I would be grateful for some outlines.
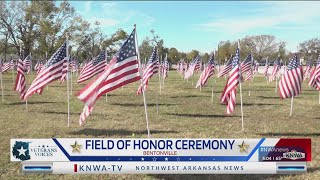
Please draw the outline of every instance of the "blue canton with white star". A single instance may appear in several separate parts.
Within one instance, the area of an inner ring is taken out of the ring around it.
[[[55,64],[59,62],[60,61],[64,60],[64,59],[66,56],[67,46],[67,42],[64,42],[63,44],[54,54],[46,63],[45,66],[46,68]]]
[[[117,62],[120,62],[127,59],[128,58],[135,56],[137,56],[136,50],[135,37],[135,29],[134,29],[128,38],[124,43],[120,49],[119,50],[116,56],[117,58]]]

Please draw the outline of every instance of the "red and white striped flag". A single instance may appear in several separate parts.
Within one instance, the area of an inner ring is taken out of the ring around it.
[[[20,99],[24,99],[24,96],[26,92],[26,87],[24,71],[26,70],[24,70],[25,68],[23,62],[20,58],[18,61],[17,70],[16,82],[15,83],[14,90],[18,91],[20,94]]]
[[[239,83],[240,78],[239,59],[240,58],[239,53],[239,46],[236,51],[236,53],[232,61],[232,69],[229,76],[226,84],[221,96],[221,100],[220,98],[221,103],[225,103],[227,106],[226,114],[230,114],[234,111],[236,104],[236,92],[237,86]]]
[[[293,58],[290,60],[286,70],[284,74],[281,78],[279,82],[279,90],[280,96],[282,99],[286,98],[290,98],[290,97],[299,95],[301,91],[302,77],[303,76],[302,71],[300,67],[298,59],[296,53]]]
[[[31,54],[30,54],[24,59],[23,63],[25,64],[23,64],[25,68],[25,70],[27,73],[28,75],[31,69]]]
[[[167,53],[164,59],[163,66],[163,70],[162,74],[164,79],[168,76],[169,67],[169,63],[167,59]]]
[[[279,57],[280,57],[279,55],[277,59],[274,63],[273,68],[271,75],[269,77],[269,82],[273,82],[271,81],[275,80],[276,76],[277,76],[280,69],[280,62]]]
[[[188,69],[185,74],[184,79],[188,79],[193,75],[195,70],[196,70],[197,67],[200,68],[200,56],[198,55],[190,64]]]
[[[309,80],[308,84],[310,87],[314,87],[316,89],[320,91],[320,53],[318,58],[316,67],[315,67],[310,76],[310,80]]]
[[[219,72],[217,76],[220,77],[221,77],[227,74],[231,71],[232,67],[233,56],[231,55],[230,59],[228,61],[224,66],[223,68],[222,66],[222,68]]]
[[[104,70],[97,78],[97,79],[86,85],[77,95],[78,98],[85,103],[84,109],[80,116],[79,120],[79,124],[82,125],[87,117],[92,113],[93,107],[97,99],[103,95],[111,91],[130,83],[137,81],[141,79],[139,72],[138,59],[137,51],[138,51],[136,36],[136,29],[134,29],[128,38],[116,54],[111,60]]]
[[[24,96],[24,99],[28,99],[27,98],[35,93],[41,93],[44,87],[51,82],[52,82],[59,79],[63,82],[66,77],[68,68],[67,65],[67,59],[66,55],[67,49],[67,41],[63,43],[63,44],[53,55],[47,62],[41,71],[34,80]]]
[[[268,75],[269,63],[267,58],[266,61],[264,72],[264,76],[267,77]]]
[[[302,80],[306,80],[309,76],[312,70],[312,62],[311,64],[312,59],[310,59],[307,63],[307,65],[306,70],[305,70],[303,75],[304,79]]]
[[[85,81],[93,77],[94,76],[99,74],[104,71],[106,65],[106,61],[107,57],[106,56],[106,52],[104,51],[102,51],[99,55],[87,64],[86,65],[80,74],[78,79],[77,82],[78,83],[80,83]]]
[[[214,54],[212,54],[212,55],[203,71],[200,76],[198,81],[196,85],[196,88],[204,86],[209,78],[212,76],[213,76],[214,72],[215,65],[214,58]]]
[[[245,62],[244,60],[241,64],[241,72],[244,73],[250,70],[251,70],[252,62],[253,62],[253,58],[251,54],[252,53],[250,53],[245,60]]]
[[[142,78],[143,84],[139,86],[138,90],[137,91],[137,95],[141,94],[143,89],[145,92],[147,89],[148,83],[150,78],[158,71],[157,60],[157,50],[155,46],[153,49],[153,51],[148,61],[145,69],[144,70]]]
[[[245,81],[251,80],[253,75],[253,70],[250,70],[246,72],[246,76],[244,80]]]

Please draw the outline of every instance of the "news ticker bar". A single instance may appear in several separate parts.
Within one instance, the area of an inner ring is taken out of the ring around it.
[[[132,162],[22,162],[22,172],[25,173],[48,174],[298,174],[307,172],[307,166],[306,162],[138,162],[140,163]]]

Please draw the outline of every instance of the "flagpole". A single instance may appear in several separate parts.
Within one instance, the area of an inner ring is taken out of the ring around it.
[[[159,60],[159,69],[158,67],[159,79],[158,77],[159,81],[159,94],[156,90],[156,105],[157,115],[159,112],[159,108],[158,103],[159,95],[161,95],[161,90],[160,75],[161,73],[160,68],[161,66],[160,59],[157,60]],[[159,54],[159,52],[157,49],[157,54]],[[159,56],[157,57],[159,58]]]
[[[2,97],[2,101],[4,101],[4,97],[3,88],[2,73],[1,69],[0,71],[1,79],[1,89]],[[2,68],[2,67],[1,66],[1,68]]]
[[[238,40],[239,54],[239,68],[240,78],[239,76],[240,80],[239,78],[240,89],[240,93],[241,109],[241,119],[242,127],[242,131],[244,130],[244,126],[243,111],[243,106],[242,91],[242,84],[241,86],[242,82],[242,78],[241,67],[240,52],[240,40]]]
[[[69,68],[67,68],[67,93],[68,109],[68,127],[70,127],[70,102],[69,87]],[[66,39],[66,50],[67,64],[69,67],[69,45],[68,38],[69,38],[67,34]]]
[[[293,96],[294,98],[293,94],[291,100],[291,105],[290,116],[292,116],[293,106]]]
[[[106,64],[107,62],[107,46],[105,50]],[[106,102],[108,102],[108,93],[106,93]],[[123,90],[123,85],[122,88]]]
[[[47,50],[46,52],[46,60],[47,62]],[[47,89],[48,91],[49,84],[47,84]],[[44,63],[46,64],[46,62]]]
[[[144,103],[145,113],[146,121],[148,136],[149,139],[150,137],[150,132],[148,118],[147,107],[146,98],[146,94],[145,94],[143,81],[141,78],[140,81],[142,86],[142,90]],[[139,68],[140,76],[142,76],[141,68],[141,64],[139,50],[138,41],[137,34],[137,30],[135,33],[135,40],[136,38],[135,44],[137,48],[137,53],[139,65]],[[136,31],[136,24],[134,24],[134,27]]]
[[[14,65],[13,60],[11,55],[11,59],[10,64],[12,60],[13,65],[12,68],[12,72],[13,84],[15,84],[14,79]]]

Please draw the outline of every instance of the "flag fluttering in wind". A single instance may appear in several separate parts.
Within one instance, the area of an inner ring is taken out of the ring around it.
[[[138,49],[136,41],[136,29],[134,29],[128,38],[110,61],[103,72],[94,80],[88,84],[78,93],[77,97],[85,103],[84,109],[80,116],[79,120],[79,124],[82,125],[87,117],[92,113],[93,107],[97,99],[103,95],[111,91],[130,83],[137,81],[141,79],[139,72],[138,59],[137,51]]]
[[[244,60],[241,64],[241,72],[244,73],[252,69],[251,68],[253,62],[253,58],[251,54],[252,53],[250,53],[245,60],[245,62]]]
[[[67,41],[62,44],[62,45],[53,55],[46,63],[41,71],[34,80],[24,96],[24,99],[26,99],[30,96],[35,93],[41,93],[41,92],[45,86],[51,82],[52,82],[59,79],[63,82],[66,77],[68,68],[67,65]]]
[[[266,62],[264,72],[264,76],[267,77],[268,76],[269,64],[268,59],[266,59]]]
[[[27,72],[28,75],[31,69],[31,54],[30,54],[24,59],[23,63],[25,64],[23,64],[26,72]]]
[[[137,95],[141,94],[143,89],[145,92],[147,89],[148,84],[149,80],[154,74],[158,72],[157,59],[157,50],[155,46],[153,49],[153,51],[148,61],[145,69],[144,70],[142,78],[143,84],[139,86],[138,90],[137,91]]]
[[[168,75],[169,67],[169,63],[167,59],[167,53],[164,59],[162,72],[164,80]]]
[[[222,68],[218,74],[218,77],[221,77],[227,74],[231,71],[232,67],[233,56],[231,55],[230,59],[228,61],[224,66],[223,68],[222,66]]]
[[[284,74],[281,78],[279,82],[279,89],[281,99],[293,97],[299,95],[301,91],[302,77],[303,76],[302,71],[299,64],[299,61],[296,54],[295,54],[293,58],[290,60],[286,70]]]
[[[305,80],[309,77],[311,72],[312,72],[312,59],[309,59],[308,63],[307,61],[307,66],[305,71],[304,72],[303,76],[304,80]]]
[[[9,70],[10,68],[11,70],[11,62],[6,62],[2,64],[1,68],[1,72],[5,72]]]
[[[197,88],[201,86],[204,86],[209,78],[212,76],[213,76],[214,72],[215,64],[214,54],[213,53],[209,60],[200,76],[198,81],[196,85],[196,89]]]
[[[84,82],[85,81],[93,77],[94,76],[99,74],[104,71],[106,64],[106,53],[105,51],[101,51],[99,55],[87,64],[80,74],[78,79],[77,82],[78,83]]]
[[[191,62],[187,71],[185,74],[184,79],[189,79],[194,73],[196,69],[196,68],[200,68],[200,57],[199,55],[195,58],[194,58],[192,62]]]
[[[320,91],[320,53],[318,58],[316,67],[315,67],[310,76],[310,81],[309,79],[308,85],[315,88],[316,89]]]
[[[250,70],[246,72],[246,77],[245,75],[244,81],[247,81],[252,79],[253,75],[253,70]]]
[[[24,76],[25,69],[23,61],[20,59],[18,60],[17,71],[16,81],[15,83],[14,90],[18,91],[20,94],[20,99],[24,99],[24,96],[26,92],[26,87],[25,78],[25,74]]]
[[[236,51],[236,53],[232,61],[232,69],[229,76],[226,84],[222,93],[220,101],[225,104],[227,105],[227,107],[226,114],[230,114],[234,111],[236,104],[236,90],[239,83],[240,77],[239,61],[240,57],[239,53],[239,46]]]
[[[280,56],[278,56],[278,57],[274,63],[272,72],[270,76],[269,77],[269,82],[272,82],[274,79],[275,81],[275,79],[278,74],[280,70],[280,58],[279,60]]]
[[[78,71],[78,62],[73,58],[72,58],[69,64],[72,74],[73,73],[77,71]]]

